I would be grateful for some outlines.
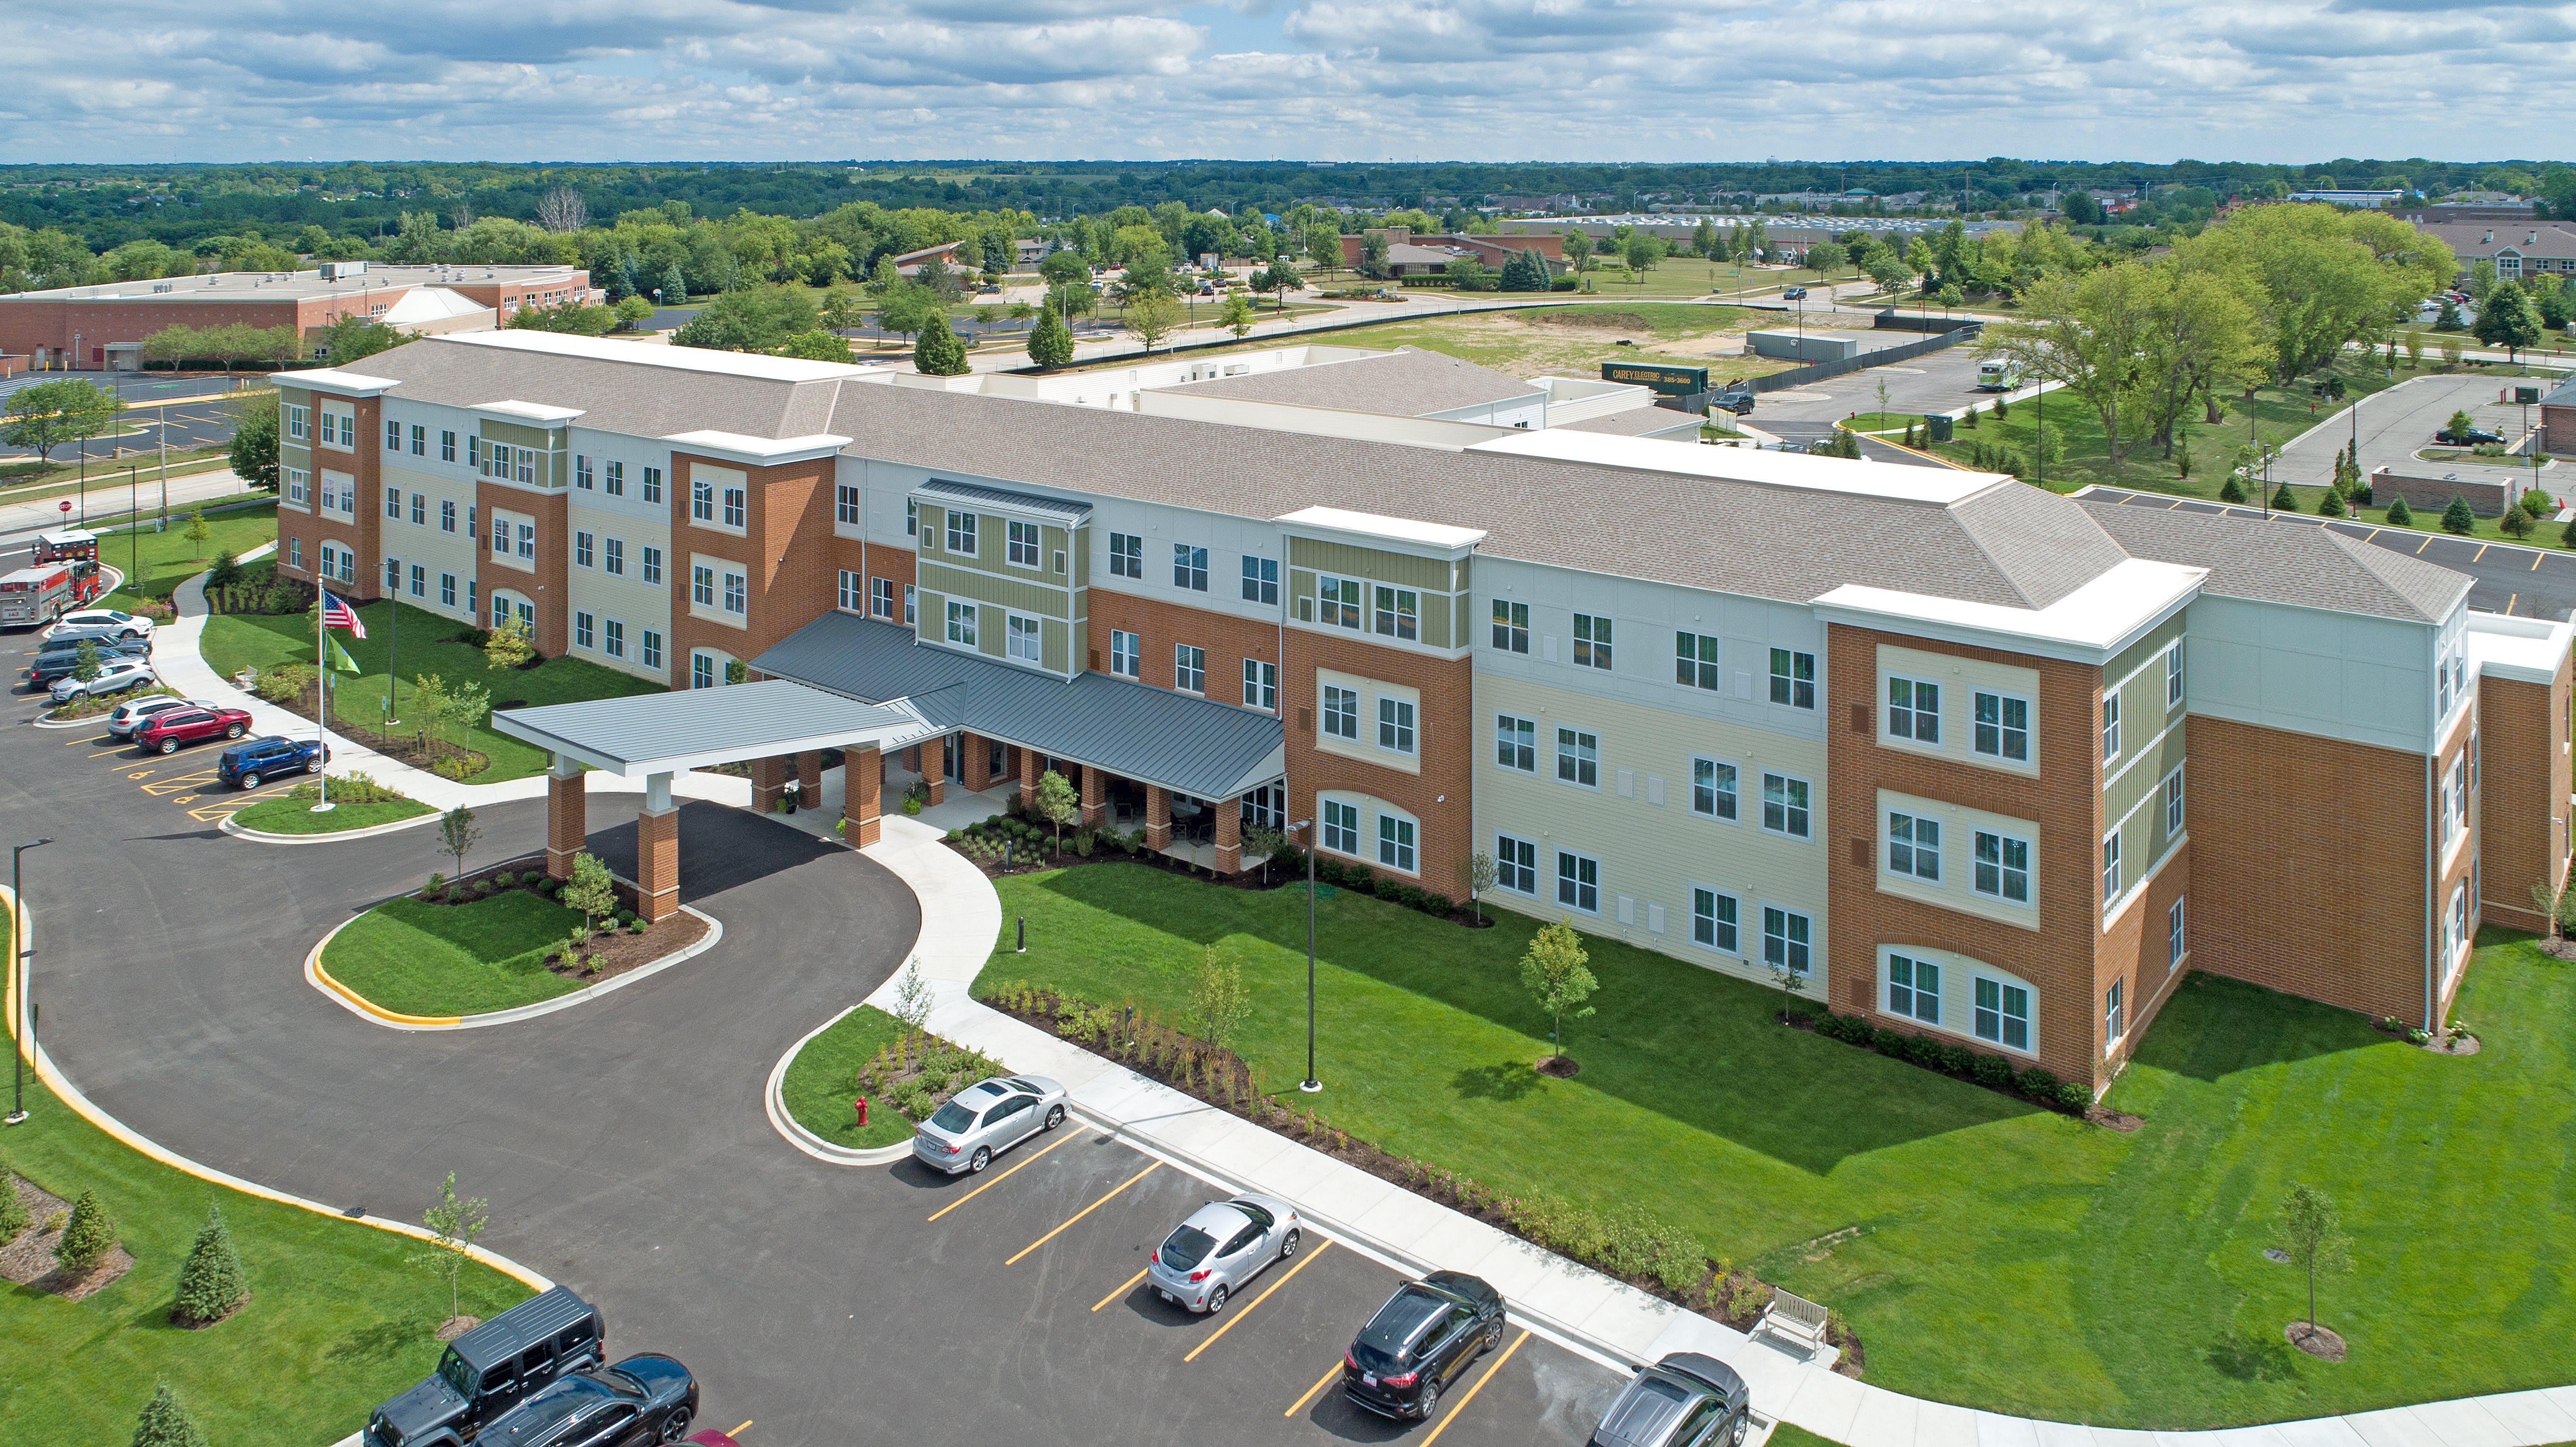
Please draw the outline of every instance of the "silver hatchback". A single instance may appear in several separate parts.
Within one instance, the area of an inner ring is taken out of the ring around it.
[[[1294,1256],[1301,1242],[1301,1224],[1293,1207],[1274,1197],[1247,1193],[1225,1202],[1211,1202],[1195,1211],[1169,1235],[1148,1261],[1148,1282],[1156,1294],[1193,1312],[1218,1313],[1230,1297],[1271,1264]]]
[[[1029,1136],[1056,1129],[1066,1119],[1065,1087],[1035,1075],[991,1078],[957,1093],[916,1130],[911,1149],[916,1158],[947,1174],[982,1172],[995,1155]]]

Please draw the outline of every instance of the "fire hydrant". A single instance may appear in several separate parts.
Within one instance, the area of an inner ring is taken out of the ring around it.
[[[854,1100],[857,1127],[864,1128],[867,1124],[868,1101],[863,1095]]]

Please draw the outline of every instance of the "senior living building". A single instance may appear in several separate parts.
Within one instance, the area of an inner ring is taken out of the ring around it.
[[[2471,613],[2465,576],[2325,531],[2068,499],[1999,476],[1716,447],[1597,430],[1433,419],[1458,377],[1401,365],[1372,413],[1278,404],[1216,388],[1182,415],[977,392],[879,370],[524,331],[416,341],[345,369],[286,374],[280,566],[362,598],[393,597],[461,621],[523,620],[539,646],[690,691],[767,678],[905,721],[875,741],[920,758],[925,787],[981,791],[1057,769],[1077,784],[1088,821],[1137,820],[1154,848],[1205,820],[1219,869],[1243,867],[1242,825],[1297,826],[1325,854],[1457,897],[1471,856],[1494,862],[1491,902],[1759,981],[1795,975],[1810,998],[2104,1084],[2189,967],[2419,1024],[2445,1015],[2482,919],[2534,924],[2532,886],[2566,878],[2571,626]],[[845,795],[851,843],[875,838],[884,755],[854,750]],[[822,766],[809,741],[754,766],[758,801]]]

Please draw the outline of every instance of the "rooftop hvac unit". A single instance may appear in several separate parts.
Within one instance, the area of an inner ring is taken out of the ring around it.
[[[150,288],[153,293],[165,293],[173,290],[172,283],[164,281],[156,283]]]

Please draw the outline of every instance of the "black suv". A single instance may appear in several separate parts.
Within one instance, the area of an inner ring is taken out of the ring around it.
[[[1755,410],[1757,395],[1748,390],[1729,390],[1719,392],[1711,396],[1710,405],[1713,410],[1720,409],[1739,415],[1749,414]]]
[[[478,1447],[634,1447],[680,1442],[694,1418],[699,1404],[699,1386],[681,1362],[656,1354],[641,1354],[608,1367],[561,1378],[486,1426],[477,1440]]]
[[[1700,1353],[1667,1354],[1657,1365],[1642,1368],[1611,1405],[1586,1447],[1740,1447],[1750,1427],[1749,1392],[1741,1377],[1727,1364]]]
[[[363,1447],[462,1447],[521,1401],[571,1374],[605,1363],[604,1323],[598,1311],[567,1288],[555,1287],[458,1336],[443,1354],[436,1373],[377,1408],[360,1439]]]
[[[1499,1345],[1504,1327],[1505,1301],[1488,1283],[1470,1274],[1440,1271],[1401,1286],[1361,1330],[1344,1357],[1343,1386],[1346,1397],[1364,1408],[1392,1418],[1428,1420],[1436,1413],[1442,1391],[1477,1357]]]
[[[2441,444],[2459,446],[2502,445],[2507,440],[2500,434],[2490,430],[2472,427],[2467,429],[2444,428],[2437,433],[2436,441]]]
[[[319,740],[301,740],[278,736],[266,736],[227,747],[217,761],[218,780],[245,790],[256,790],[264,780],[295,773],[319,773],[329,755]]]

